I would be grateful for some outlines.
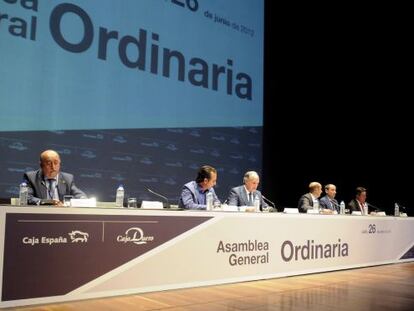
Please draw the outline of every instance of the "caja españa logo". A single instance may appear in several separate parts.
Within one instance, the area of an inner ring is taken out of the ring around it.
[[[154,240],[154,236],[145,236],[143,231],[141,228],[137,227],[133,227],[126,230],[126,231],[124,235],[119,235],[117,236],[117,240],[118,242],[127,243],[133,243],[138,245],[142,244],[146,244],[146,243]]]
[[[73,230],[72,232],[68,233],[70,237],[72,243],[85,243],[88,241],[89,235],[88,233],[77,230]]]
[[[30,237],[26,236],[22,238],[22,243],[26,245],[32,245],[30,246],[46,244],[50,246],[55,245],[67,244],[69,241],[72,243],[88,243],[89,233],[78,230],[73,230],[67,233],[70,240],[66,236],[62,235],[56,236],[34,236]]]

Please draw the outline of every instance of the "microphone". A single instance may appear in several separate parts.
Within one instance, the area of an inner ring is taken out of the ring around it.
[[[262,194],[262,197],[264,200],[272,205],[272,208],[268,210],[270,211],[268,212],[276,212],[278,211],[276,207],[274,202],[273,202],[267,198]]]
[[[334,205],[336,208],[335,208],[338,213],[340,210],[340,205],[333,200],[330,200],[330,203]]]
[[[382,212],[382,210],[374,205],[371,204],[367,202],[365,202],[368,206],[373,208],[374,210],[374,212]]]
[[[165,200],[164,205],[165,208],[170,208],[170,204],[168,199],[167,197],[160,194],[154,191],[149,188],[147,188],[148,191],[153,194]]]

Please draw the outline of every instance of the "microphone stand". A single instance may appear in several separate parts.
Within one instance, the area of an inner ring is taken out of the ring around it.
[[[160,194],[148,188],[147,189],[148,191],[153,194],[165,200],[164,205],[165,203],[165,208],[170,208],[170,205],[169,201],[167,197]]]
[[[264,200],[272,205],[273,210],[269,209],[269,212],[273,212],[273,211],[277,212],[278,211],[276,207],[274,202],[273,202],[267,198],[262,194],[262,197]]]
[[[339,215],[340,211],[340,205],[334,201],[332,200],[329,201],[335,206],[336,213],[337,212]]]
[[[377,207],[376,206],[371,204],[367,202],[365,202],[368,206],[373,208],[375,213],[379,212],[383,211]]]

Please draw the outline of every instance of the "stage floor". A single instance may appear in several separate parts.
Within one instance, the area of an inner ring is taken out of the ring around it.
[[[116,297],[27,307],[9,308],[4,310],[99,310],[126,311],[130,310],[187,311],[218,311],[241,310],[254,311],[277,310],[334,310],[338,311],[343,310],[413,310],[414,302],[414,263],[400,263],[371,267],[305,275],[215,286],[210,286],[188,289],[174,290]]]

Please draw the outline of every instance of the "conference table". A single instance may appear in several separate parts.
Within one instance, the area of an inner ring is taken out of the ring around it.
[[[151,210],[122,208],[27,207],[9,206],[4,205],[0,207],[1,289],[0,307],[6,307],[67,301],[237,282],[386,264],[414,261],[414,217],[295,214],[210,211]]]

